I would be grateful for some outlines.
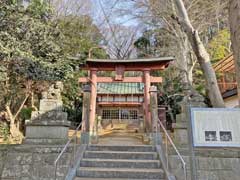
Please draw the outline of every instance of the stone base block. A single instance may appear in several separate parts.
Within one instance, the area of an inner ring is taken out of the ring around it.
[[[188,125],[188,122],[187,121],[183,121],[179,123],[175,123],[174,126],[175,129],[187,129]]]
[[[68,137],[68,127],[56,126],[27,126],[26,129],[26,138],[38,138],[55,139],[53,138],[67,139]]]
[[[59,144],[63,144],[63,145],[67,143],[68,139],[58,139],[60,138],[52,139],[54,138],[50,139],[36,138],[27,138],[24,140],[24,144],[30,144],[45,145],[51,145],[49,144],[54,145]]]
[[[70,126],[70,122],[68,121],[67,120],[67,114],[66,112],[52,111],[45,112],[37,111],[33,111],[31,116],[31,120],[27,120],[25,123],[27,124],[25,125],[39,125],[39,126],[43,125],[47,125]]]
[[[187,129],[181,128],[175,128],[174,131],[174,143],[178,145],[187,145],[188,143],[188,133]]]
[[[52,143],[50,144],[67,142],[68,138],[68,127],[60,126],[26,126],[26,138],[25,142],[28,143],[37,143],[42,144],[47,143],[45,144]]]

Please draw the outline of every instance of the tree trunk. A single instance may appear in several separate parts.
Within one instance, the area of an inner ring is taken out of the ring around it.
[[[234,57],[236,74],[237,78],[238,92],[238,96],[239,106],[240,104],[240,0],[230,0],[229,9],[229,19],[231,35],[231,39],[233,51]]]
[[[179,17],[179,21],[182,27],[185,31],[187,35],[194,52],[200,65],[205,77],[206,85],[207,92],[211,102],[214,107],[224,107],[224,102],[219,89],[217,82],[216,76],[211,64],[209,55],[206,50],[201,40],[197,31],[193,27],[188,16],[187,10],[186,9],[182,0],[175,0],[175,3],[178,11]]]
[[[9,107],[10,106],[6,106],[6,112],[7,112],[10,123],[10,132],[12,139],[13,142],[20,142],[20,144],[24,136],[23,135],[20,131],[15,122],[14,116],[13,116]]]
[[[31,91],[31,108],[35,111],[37,111],[38,110],[34,103],[34,91]]]
[[[8,116],[8,118],[10,122],[10,132],[13,139],[15,141],[21,142],[24,137],[22,133],[19,128],[19,122],[16,123],[15,121],[17,117],[20,113],[29,96],[29,94],[27,94],[24,99],[15,115],[14,116],[12,112],[11,111],[10,106],[8,104],[5,106],[6,112]]]
[[[194,64],[190,62],[190,54],[191,50],[188,39],[186,36],[187,35],[183,32],[181,32],[182,36],[181,34],[182,39],[181,42],[182,40],[181,48],[182,46],[181,50],[182,60],[184,61],[181,61],[181,65],[184,72],[184,79],[183,83],[188,86],[191,87],[192,87],[193,83],[192,75],[193,71],[193,68]]]
[[[190,63],[190,57],[189,55],[191,51],[188,38],[186,34],[179,25],[174,22],[173,24],[167,21],[168,20],[164,18],[165,22],[168,26],[175,36],[177,44],[178,44],[179,52],[178,54],[177,52],[177,62],[176,60],[177,67],[180,71],[182,79],[181,83],[182,82],[185,85],[191,87],[193,82],[191,76],[192,78],[192,71],[193,73],[192,63]],[[171,2],[171,9],[173,13],[174,17],[177,17],[177,13],[174,2],[172,0]]]

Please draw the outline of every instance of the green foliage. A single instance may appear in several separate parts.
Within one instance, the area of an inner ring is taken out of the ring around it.
[[[227,56],[230,52],[230,34],[228,29],[224,29],[215,34],[209,43],[207,47],[207,49],[210,55],[211,61],[213,64]],[[204,79],[204,75],[199,65],[197,64],[194,69],[193,74],[193,86],[199,93],[205,97],[208,97],[207,96],[206,85]],[[206,102],[207,104],[209,100],[206,98]],[[219,75],[217,74],[216,74],[217,76]]]
[[[82,100],[80,94],[80,89],[78,81],[78,78],[81,76],[82,72],[75,72],[77,73],[73,73],[73,76],[68,78],[65,82],[64,80],[64,90],[62,94],[63,98],[64,108],[67,113],[68,111],[68,119],[71,121],[78,121],[78,123],[81,119],[82,107]]]
[[[49,3],[51,2],[48,0],[31,0],[29,5],[27,9],[31,15],[36,17],[39,18],[45,18],[47,19],[52,14],[52,10]]]
[[[69,120],[76,121],[81,121],[81,100],[79,90],[78,78],[80,77],[82,72],[79,71],[79,64],[83,63],[88,55],[88,53],[91,48],[99,46],[102,40],[102,37],[98,29],[94,24],[91,17],[82,15],[63,17],[57,19],[53,19],[54,14],[48,0],[31,0],[28,7],[19,6],[18,0],[4,0],[0,2],[0,112],[5,110],[5,105],[8,104],[13,114],[16,113],[27,93],[34,92],[36,98],[44,88],[46,84],[56,80],[60,80],[64,82],[64,87],[63,98],[65,109],[68,113]],[[17,119],[22,120],[29,119],[31,114],[32,108],[28,107],[28,100]],[[92,57],[103,58],[107,58],[106,51],[99,49],[92,50]],[[9,124],[3,126],[1,123],[0,132],[2,134],[9,135]],[[70,57],[78,57],[76,58],[68,58]]]
[[[29,6],[29,8],[23,10],[22,6],[1,4],[0,7],[1,14],[0,15],[0,60],[4,60],[6,62],[5,64],[13,70],[17,69],[17,72],[24,72],[26,77],[31,79],[46,79],[46,75],[49,71],[49,74],[48,78],[59,79],[63,78],[66,73],[72,69],[65,60],[65,55],[60,46],[60,42],[63,37],[56,24],[36,16],[31,14],[33,12],[28,10],[33,8],[33,5]],[[11,62],[14,66],[8,66]],[[45,77],[40,76],[44,73]],[[40,73],[41,69],[44,72]],[[30,76],[28,73],[30,69]]]
[[[225,29],[220,31],[213,37],[213,39],[209,42],[208,47],[208,51],[211,57],[213,63],[224,58],[225,57],[230,53],[230,33],[228,29]]]
[[[0,111],[5,111],[5,104],[9,105],[13,114],[17,111],[22,101],[25,97],[27,92],[34,91],[33,86],[27,87],[28,82],[32,82],[32,84],[42,83],[38,80],[46,80],[51,81],[65,78],[68,73],[72,71],[72,69],[65,57],[66,56],[61,47],[61,41],[64,37],[59,30],[57,25],[45,17],[37,16],[37,11],[33,14],[32,8],[34,8],[33,3],[26,9],[16,3],[12,3],[9,1],[2,1],[0,4],[0,68]],[[37,8],[37,3],[34,7]]]
[[[163,28],[157,28],[153,29],[150,29],[143,32],[142,36],[135,41],[134,45],[137,50],[137,56],[141,58],[146,57],[152,57],[171,56],[176,56],[176,54],[175,49],[179,49],[179,48],[176,43],[175,37],[173,37],[173,35]]]
[[[171,129],[171,124],[176,118],[176,114],[180,113],[181,106],[180,108],[179,102],[181,102],[183,98],[183,85],[181,80],[181,76],[180,76],[178,71],[172,66],[171,66],[163,72],[157,75],[163,76],[164,78],[164,80],[162,84],[157,88],[160,89],[160,94],[158,97],[158,101],[159,105],[163,105],[168,107],[167,120],[167,124],[169,129]]]
[[[9,127],[7,123],[5,122],[1,122],[0,120],[0,137],[2,137],[4,141],[7,141],[10,133]]]
[[[23,108],[20,113],[20,117],[22,120],[26,120],[31,118],[31,114],[34,109],[30,107],[29,108],[27,107],[25,108]]]
[[[0,83],[7,80],[7,68],[5,66],[1,65],[0,66]]]
[[[150,49],[150,40],[146,37],[143,36],[141,37],[134,42],[134,46],[137,48],[138,52],[138,57],[145,57],[146,55],[151,53],[149,47]]]
[[[98,47],[103,38],[99,31],[99,30],[96,25],[94,25],[92,20],[90,16],[85,15],[81,15],[83,16],[69,16],[62,18],[58,19],[59,27],[60,29],[63,33],[65,37],[64,41],[62,41],[62,46],[65,52],[72,56],[79,56],[80,54],[80,59],[81,61],[85,60],[88,56],[89,50],[94,47]],[[105,51],[97,49],[96,50],[94,49],[93,53],[93,57],[98,58],[104,58],[107,56]]]
[[[205,86],[204,75],[199,65],[197,65],[194,70],[193,73],[193,82],[194,80],[193,85],[194,89],[198,91],[198,93],[199,93],[204,96],[206,96],[206,90]]]

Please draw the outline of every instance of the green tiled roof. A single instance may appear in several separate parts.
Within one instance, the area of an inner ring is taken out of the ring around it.
[[[144,92],[144,84],[142,83],[98,83],[97,86],[97,93],[102,94],[143,94]]]

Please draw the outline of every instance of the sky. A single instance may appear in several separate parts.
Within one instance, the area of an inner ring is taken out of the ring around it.
[[[120,15],[120,14],[121,9],[130,9],[132,4],[128,2],[124,2],[124,0],[91,0],[93,6],[92,7],[93,11],[92,14],[94,19],[98,22],[102,20],[104,16],[103,12],[102,11],[100,3],[101,3],[107,16],[111,19],[111,23],[126,26],[137,26],[139,22],[137,19],[133,19],[130,15]]]
[[[132,16],[127,14],[128,13],[123,14],[123,12],[132,8],[132,4],[128,2],[125,2],[125,0],[91,0],[92,4],[92,10],[91,14],[93,18],[95,23],[98,27],[107,41],[107,47],[114,47],[114,45],[119,46],[121,46],[121,43],[127,42],[126,47],[130,44],[133,44],[135,40],[136,40],[141,36],[143,31],[143,27],[136,18],[132,18]],[[115,38],[114,38],[112,33],[111,28],[118,29],[117,34],[115,34]],[[135,58],[137,52],[133,49],[130,57]],[[134,37],[134,41],[130,40]],[[107,16],[107,21],[106,19]],[[110,55],[111,57],[111,52]]]

